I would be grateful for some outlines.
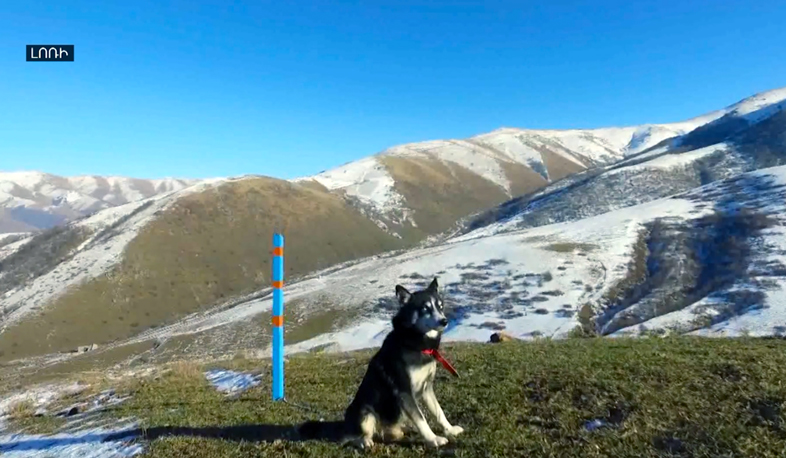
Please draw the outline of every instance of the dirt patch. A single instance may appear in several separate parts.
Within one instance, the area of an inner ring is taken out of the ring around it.
[[[598,245],[584,243],[570,242],[560,242],[556,243],[552,243],[545,246],[543,248],[549,251],[552,251],[560,253],[572,253],[577,251],[584,252],[590,252],[594,251],[598,249]]]

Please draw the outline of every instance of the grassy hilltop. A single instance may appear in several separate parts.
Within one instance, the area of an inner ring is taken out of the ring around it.
[[[507,342],[500,344],[458,344],[446,346],[445,353],[462,375],[458,380],[440,369],[436,392],[449,419],[467,430],[455,441],[439,451],[425,449],[415,434],[398,444],[379,444],[366,456],[383,457],[453,456],[460,457],[755,457],[783,457],[786,450],[786,382],[786,341],[777,339],[709,339],[679,337],[639,339],[570,339],[561,341]],[[320,412],[314,413],[270,401],[268,361],[238,359],[218,364],[179,364],[161,376],[131,381],[122,390],[133,397],[104,416],[141,419],[143,430],[138,431],[148,442],[145,457],[352,457],[353,451],[333,443],[297,442],[290,427],[310,418],[338,419],[361,379],[371,351],[344,354],[294,354],[287,365],[287,397],[294,402],[307,403]],[[206,382],[202,370],[215,367],[262,372],[265,381],[235,398],[224,397]],[[16,425],[29,432],[41,428],[51,431],[53,426],[43,418],[18,418]],[[600,418],[606,426],[587,431],[585,423]]]

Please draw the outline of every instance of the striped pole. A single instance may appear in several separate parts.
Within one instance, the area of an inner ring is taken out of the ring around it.
[[[284,343],[283,312],[283,293],[284,259],[283,255],[284,245],[284,239],[283,235],[275,233],[273,237],[273,265],[272,280],[273,294],[272,317],[272,371],[273,385],[272,390],[273,400],[279,400],[284,398],[284,363],[283,359]]]

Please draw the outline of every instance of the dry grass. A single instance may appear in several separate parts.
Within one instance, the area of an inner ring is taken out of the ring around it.
[[[508,197],[503,188],[460,166],[430,158],[385,156],[379,159],[396,183],[396,189],[405,198],[407,207],[414,210],[414,217],[419,229],[420,236],[439,233],[448,229],[459,219],[505,201]]]
[[[202,373],[201,366],[197,363],[193,361],[182,360],[173,362],[165,366],[167,370],[171,373],[170,376],[184,380],[190,380],[202,377]]]
[[[510,184],[510,192],[513,197],[528,194],[542,188],[548,184],[548,181],[539,174],[530,168],[522,164],[506,162],[501,162],[501,166],[506,178]]]
[[[29,399],[25,399],[14,403],[9,406],[7,412],[6,412],[10,419],[16,420],[31,416],[35,413],[35,407],[33,401]]]
[[[549,173],[549,178],[553,181],[557,181],[570,175],[586,170],[587,167],[585,167],[567,159],[560,155],[547,150],[541,150],[541,157]]]
[[[286,278],[291,281],[294,277],[341,262],[405,246],[403,242],[384,232],[337,196],[308,187],[268,178],[254,178],[231,183],[200,193],[186,196],[144,228],[125,250],[123,260],[113,271],[69,291],[54,302],[40,315],[10,327],[0,335],[0,351],[5,351],[5,360],[72,349],[79,345],[99,344],[132,336],[152,327],[172,322],[190,313],[205,309],[234,297],[267,286],[270,280],[271,234],[280,230],[286,237]]]
[[[554,242],[556,243],[551,243],[543,247],[543,249],[550,251],[561,253],[572,253],[577,251],[586,252],[590,252],[599,249],[597,245],[587,243],[569,242]]]
[[[129,359],[152,348],[152,341],[102,349],[76,356],[54,364],[42,367],[28,366],[21,367],[15,366],[4,367],[0,372],[0,384],[3,388],[11,390],[23,388],[32,384],[69,380],[76,374],[83,376],[96,375],[92,380],[85,380],[87,384],[103,379],[106,369]]]

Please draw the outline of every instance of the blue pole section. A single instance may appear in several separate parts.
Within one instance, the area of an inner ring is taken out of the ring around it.
[[[273,400],[279,400],[284,398],[284,362],[283,358],[284,348],[283,310],[284,306],[283,292],[284,262],[283,252],[284,248],[284,237],[280,234],[274,234],[273,239],[273,266],[272,278],[273,294],[272,317],[272,377],[273,381],[272,392]]]

